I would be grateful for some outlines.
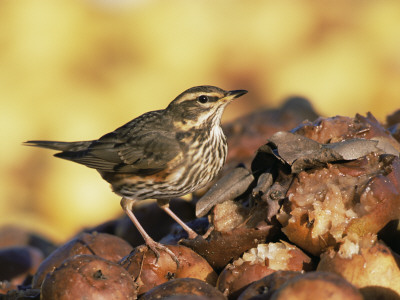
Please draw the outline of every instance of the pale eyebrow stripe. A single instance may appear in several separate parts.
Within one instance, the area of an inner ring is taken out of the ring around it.
[[[213,93],[197,92],[196,93],[192,93],[187,95],[186,97],[179,99],[178,103],[181,103],[190,99],[191,98],[196,97],[197,99],[197,97],[202,95],[206,95],[210,97],[217,97],[217,98],[221,97],[221,94],[215,92]],[[190,98],[187,98],[189,97],[190,95]],[[192,99],[190,100],[195,100],[193,99]]]

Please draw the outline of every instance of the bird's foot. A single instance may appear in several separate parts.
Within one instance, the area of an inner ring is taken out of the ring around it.
[[[176,264],[179,269],[180,263],[176,255],[166,246],[153,240],[149,240],[147,241],[146,242],[146,246],[155,254],[156,258],[156,264],[157,264],[160,257],[160,253],[158,250],[166,252],[175,262]]]
[[[198,235],[197,233],[190,228],[188,227],[189,228],[184,228],[185,230],[188,234],[188,239],[195,239]]]
[[[214,225],[211,225],[208,229],[205,234],[202,235],[203,240],[204,239],[207,239],[211,233],[215,228]]]
[[[131,220],[142,236],[144,240],[147,247],[153,251],[156,257],[156,265],[160,257],[160,253],[157,249],[161,250],[167,253],[176,262],[178,269],[179,267],[179,261],[175,254],[167,247],[166,246],[154,241],[147,233],[141,225],[133,213],[132,210],[133,205],[135,201],[130,199],[125,198],[121,198],[121,205],[128,216]]]

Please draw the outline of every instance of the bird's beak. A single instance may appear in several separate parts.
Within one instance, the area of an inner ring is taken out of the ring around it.
[[[232,100],[241,96],[247,93],[249,91],[245,90],[234,90],[232,91],[228,91],[224,99],[225,100],[228,102],[232,101]]]

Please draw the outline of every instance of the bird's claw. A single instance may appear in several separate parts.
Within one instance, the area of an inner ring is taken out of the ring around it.
[[[147,247],[155,254],[156,258],[156,264],[157,264],[160,257],[160,253],[158,250],[164,251],[165,252],[174,260],[177,265],[177,269],[178,268],[180,267],[180,263],[176,255],[166,246],[161,244],[154,241],[152,242],[154,243],[147,243]]]

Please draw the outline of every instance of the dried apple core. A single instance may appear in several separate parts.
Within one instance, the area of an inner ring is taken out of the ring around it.
[[[342,244],[341,244],[337,253],[341,258],[345,258],[350,259],[353,255],[357,255],[361,254],[361,249],[366,249],[371,247],[376,243],[377,239],[377,235],[375,234],[368,234],[362,237],[360,237],[354,233],[350,233],[342,240]]]
[[[287,243],[283,242],[278,243],[260,244],[255,248],[253,248],[243,254],[242,258],[240,258],[232,263],[236,266],[242,265],[245,262],[249,262],[252,264],[260,264],[265,265],[267,264],[270,269],[277,270],[287,270],[289,261],[292,256],[290,251],[297,249],[296,247]]]
[[[299,221],[306,222],[311,234],[311,238],[317,238],[328,233],[338,242],[342,239],[346,229],[351,220],[367,214],[376,205],[377,199],[371,196],[370,189],[368,184],[371,179],[379,174],[385,174],[384,165],[378,154],[371,154],[363,158],[348,163],[329,165],[325,168],[301,172],[293,183],[287,194],[291,207],[289,214],[284,212],[280,214],[279,219],[284,224],[293,224]]]
[[[217,205],[216,205],[213,211],[212,218],[212,222],[211,222],[214,226],[215,230],[221,232],[228,232],[239,226],[241,224],[246,220],[247,213],[246,209],[242,207],[242,205],[231,200],[229,200]]]

